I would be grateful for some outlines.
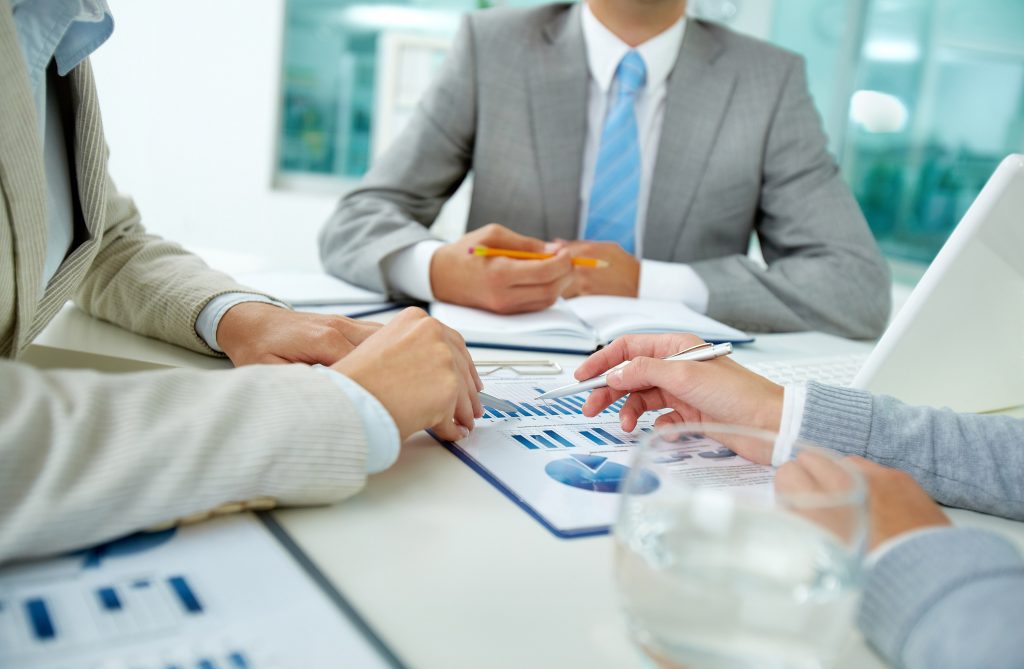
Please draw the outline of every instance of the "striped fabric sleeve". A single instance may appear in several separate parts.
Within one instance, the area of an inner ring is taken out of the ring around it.
[[[357,492],[365,482],[366,439],[361,419],[351,401],[328,378],[305,366],[256,366],[224,371],[174,370],[114,375],[83,371],[44,372],[19,363],[1,361],[0,366],[0,561],[65,551],[235,502],[268,497],[283,505],[321,504],[339,500]]]

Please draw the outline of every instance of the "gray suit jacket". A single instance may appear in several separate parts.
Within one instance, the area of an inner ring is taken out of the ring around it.
[[[188,515],[199,519],[215,508],[235,510],[253,505],[324,503],[355,493],[365,481],[366,438],[357,411],[326,377],[300,365],[216,371],[172,370],[110,376],[86,371],[41,371],[13,360],[70,298],[91,314],[143,334],[212,354],[195,330],[195,319],[209,300],[221,293],[248,290],[172,243],[146,233],[131,200],[118,193],[107,172],[107,152],[90,64],[86,61],[69,74],[73,131],[66,136],[73,144],[84,239],[68,256],[48,284],[42,285],[48,227],[44,162],[35,107],[8,0],[0,0],[0,562],[73,548]]]
[[[808,94],[801,58],[707,22],[689,22],[680,53],[669,79],[664,123],[652,184],[643,248],[647,258],[691,264],[710,289],[708,315],[755,332],[815,329],[855,337],[876,337],[883,329],[890,310],[889,273],[863,217],[827,150],[820,120]],[[321,233],[321,255],[327,271],[377,290],[387,289],[381,264],[390,254],[430,237],[427,227],[470,171],[474,174],[469,230],[495,221],[541,239],[577,237],[582,159],[585,138],[588,76],[579,5],[557,4],[528,9],[499,9],[476,12],[466,17],[446,64],[404,131],[366,176],[359,188],[346,196]],[[768,267],[765,271],[746,257],[751,232],[757,232]]]
[[[1024,666],[1024,636],[1018,630],[1024,611],[1024,561],[1015,546],[1003,537],[978,529],[944,528],[909,537],[884,552],[868,576],[858,622],[865,636],[892,666],[916,669],[951,669],[965,667],[1007,668]],[[1024,420],[1000,415],[955,414],[951,410],[906,406],[893,398],[812,383],[809,388],[799,437],[844,453],[859,456],[909,472],[934,499],[943,504],[1024,521]]]

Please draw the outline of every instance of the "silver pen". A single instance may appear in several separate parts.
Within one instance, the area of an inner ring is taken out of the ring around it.
[[[483,392],[479,392],[478,395],[482,405],[486,407],[506,412],[511,412],[518,411],[518,409],[515,405],[508,401]]]
[[[540,400],[557,398],[572,395],[607,386],[607,375],[627,365],[632,361],[625,361],[601,375],[584,381],[564,386],[544,393],[534,399]],[[733,350],[732,343],[724,343],[715,345],[705,343],[664,358],[667,361],[705,361],[731,354]]]

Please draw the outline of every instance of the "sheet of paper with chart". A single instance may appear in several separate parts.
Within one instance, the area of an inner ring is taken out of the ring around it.
[[[305,571],[292,552],[254,515],[248,514],[218,518],[198,525],[134,536],[69,556],[7,566],[0,570],[0,668],[56,669],[86,667],[121,667],[135,669],[254,669],[290,667],[333,668],[340,665],[381,669],[400,666],[347,608],[336,591],[327,592],[313,580],[315,572]]]
[[[571,537],[605,533],[614,521],[618,506],[618,487],[628,474],[632,453],[643,434],[652,432],[653,414],[647,414],[632,435],[619,428],[618,412],[622,399],[593,419],[582,415],[585,394],[541,402],[533,399],[539,394],[574,381],[568,373],[556,376],[485,378],[485,392],[512,402],[519,410],[509,413],[488,409],[468,438],[447,446],[559,537]],[[772,468],[748,462],[714,441],[707,439],[692,442],[672,467],[673,475],[717,482],[723,487],[771,485]],[[652,490],[659,482],[650,472]]]

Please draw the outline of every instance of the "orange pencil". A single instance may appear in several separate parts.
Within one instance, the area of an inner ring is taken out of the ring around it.
[[[475,246],[468,249],[469,254],[486,257],[493,257],[498,256],[518,259],[537,260],[548,259],[554,257],[554,254],[505,249],[492,248],[484,246]],[[572,265],[596,268],[605,268],[611,264],[606,260],[584,257],[572,257]]]

